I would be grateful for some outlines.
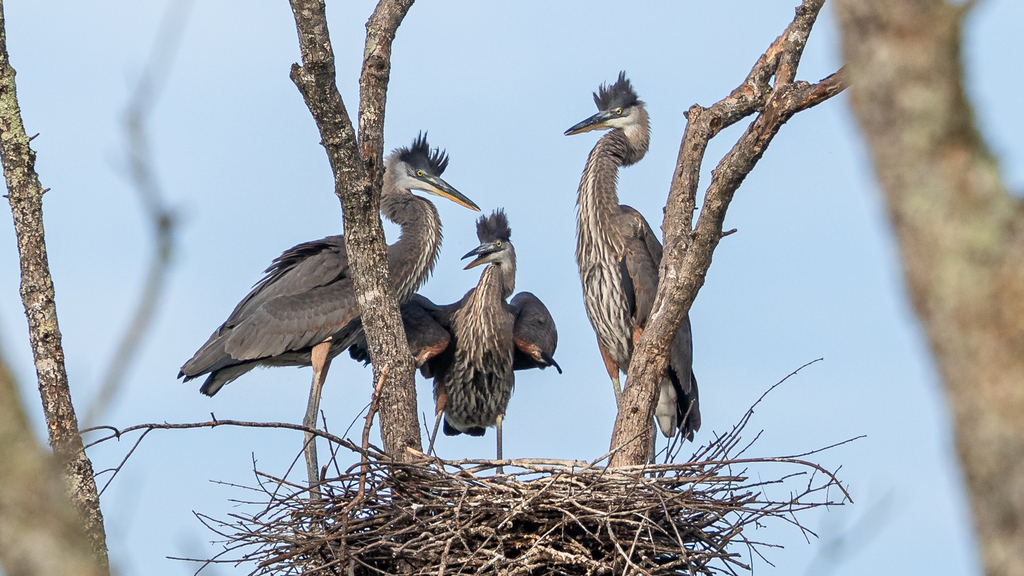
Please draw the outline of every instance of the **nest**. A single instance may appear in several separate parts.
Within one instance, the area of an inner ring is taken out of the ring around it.
[[[744,458],[739,434],[749,418],[750,411],[732,431],[703,447],[687,461],[666,463],[629,468],[607,468],[592,462],[547,460],[457,461],[426,459],[418,463],[396,463],[376,448],[336,439],[332,444],[357,453],[361,461],[344,472],[335,464],[336,477],[325,480],[314,493],[299,485],[257,471],[259,498],[248,502],[261,508],[256,514],[235,514],[230,520],[200,519],[225,538],[223,554],[211,562],[254,563],[252,574],[494,574],[498,575],[697,574],[733,573],[750,569],[748,558],[770,544],[753,541],[743,531],[769,518],[783,520],[808,533],[795,515],[813,507],[843,504],[850,496],[831,472],[803,458],[813,453],[777,458]],[[769,499],[767,485],[782,485],[786,498]],[[505,474],[493,473],[503,463]]]

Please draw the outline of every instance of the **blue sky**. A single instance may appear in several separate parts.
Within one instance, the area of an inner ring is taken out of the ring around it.
[[[790,525],[770,524],[753,536],[786,545],[767,554],[775,567],[757,561],[757,573],[891,573],[981,573],[941,388],[923,335],[906,298],[893,235],[845,96],[794,117],[735,196],[725,225],[740,232],[723,240],[691,314],[704,423],[698,443],[728,429],[769,386],[810,359],[825,358],[776,390],[757,410],[750,431],[765,430],[752,455],[794,454],[866,433],[866,438],[819,456],[822,465],[841,468],[857,505],[810,514],[802,520],[824,538],[809,544]],[[422,129],[452,157],[445,179],[488,211],[500,205],[508,211],[519,260],[517,289],[533,291],[549,305],[561,335],[556,357],[566,373],[520,373],[504,429],[507,457],[593,458],[605,453],[614,417],[613,398],[583,306],[574,257],[574,203],[579,176],[596,134],[564,137],[562,131],[594,112],[590,92],[625,69],[650,112],[653,136],[647,158],[619,174],[620,200],[640,210],[657,230],[685,120],[681,113],[694,103],[709,105],[732,90],[792,17],[795,0],[748,0],[731,2],[424,2],[414,5],[395,41],[385,134],[387,150],[407,144]],[[287,72],[300,55],[287,2],[197,1],[150,127],[158,176],[182,222],[168,294],[107,423],[119,426],[151,421],[201,421],[210,417],[300,422],[308,391],[309,370],[281,369],[252,372],[210,400],[174,378],[179,367],[220,323],[275,256],[293,244],[341,232],[340,210],[315,126]],[[120,117],[165,10],[165,2],[71,1],[7,3],[8,43],[27,129],[34,139],[45,196],[45,225],[72,390],[81,413],[91,400],[140,289],[152,242],[136,198],[124,176]],[[253,484],[253,458],[264,472],[283,473],[300,450],[301,436],[287,431],[216,430],[154,433],[148,437],[103,497],[111,557],[122,573],[189,574],[196,568],[165,556],[207,556],[218,551],[191,511],[225,518],[242,492],[210,481]],[[1024,5],[1008,0],[988,0],[969,18],[965,51],[970,92],[982,130],[1003,163],[1005,181],[1013,191],[1024,188],[1024,117],[1005,94],[1018,92],[1024,40],[1015,28],[1024,18]],[[20,297],[13,225],[0,218],[0,340],[42,439],[44,432]],[[462,271],[459,257],[476,245],[472,212],[438,200],[446,234],[441,261],[422,292],[436,301],[454,301],[476,283],[478,271]],[[356,109],[364,24],[374,3],[366,1],[328,3],[340,89],[351,111]],[[368,401],[371,372],[341,357],[331,369],[322,404],[332,430],[343,431]],[[809,41],[798,77],[816,81],[839,67],[838,34],[828,5]],[[437,449],[443,457],[491,457],[494,435],[441,439]],[[853,525],[858,535],[840,564],[813,564],[827,542]],[[745,122],[721,133],[710,145],[703,179],[743,129]],[[97,470],[115,465],[130,446],[123,442],[91,451]],[[420,412],[430,412],[429,386],[420,381]],[[212,574],[247,574],[246,568],[216,567]]]

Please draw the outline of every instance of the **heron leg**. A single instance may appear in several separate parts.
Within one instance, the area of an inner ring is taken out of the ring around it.
[[[503,460],[502,451],[502,425],[504,416],[501,414],[496,417],[497,456],[497,460]],[[496,470],[497,474],[503,474],[503,467],[499,464]]]
[[[311,361],[313,369],[313,377],[309,399],[303,425],[308,428],[316,428],[322,389],[330,364],[328,353],[330,346],[330,337],[312,348],[311,352]],[[319,496],[319,490],[314,487],[319,483],[320,473],[317,456],[316,437],[313,433],[306,431],[304,450],[307,467],[307,472],[311,498]]]
[[[436,417],[427,452],[428,456],[433,454],[434,443],[436,439],[446,403],[447,403],[447,394],[443,384],[438,384],[438,396],[436,402]]]
[[[611,358],[599,340],[598,341],[599,349],[601,353],[605,366],[612,381],[617,408],[621,405],[621,400],[622,390],[619,378],[619,368]]]

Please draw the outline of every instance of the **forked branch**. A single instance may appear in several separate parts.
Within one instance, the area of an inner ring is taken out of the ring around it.
[[[715,249],[723,234],[723,224],[727,208],[740,184],[753,168],[783,124],[795,114],[820,103],[844,90],[848,84],[845,72],[841,70],[816,84],[794,80],[802,52],[824,0],[804,0],[791,24],[767,49],[741,84],[726,97],[709,108],[693,105],[687,113],[687,122],[669,195],[663,227],[665,249],[660,269],[660,280],[651,320],[639,341],[630,366],[627,387],[613,433],[611,447],[621,447],[612,458],[612,466],[639,465],[648,459],[656,390],[666,370],[668,349],[682,320],[704,282]],[[713,172],[695,229],[693,223],[700,169],[709,141],[722,130],[752,114],[758,115]]]
[[[400,461],[412,453],[407,450],[422,451],[414,385],[414,369],[389,274],[383,230],[379,215],[379,206],[383,177],[383,122],[390,68],[391,42],[413,0],[380,0],[367,25],[367,39],[360,85],[359,142],[336,84],[336,73],[323,0],[290,0],[297,27],[302,61],[292,67],[291,78],[299,89],[319,129],[335,178],[335,192],[342,202],[346,245],[376,381],[381,379],[382,370],[387,369],[389,376],[381,392],[381,426],[383,443],[388,454]]]

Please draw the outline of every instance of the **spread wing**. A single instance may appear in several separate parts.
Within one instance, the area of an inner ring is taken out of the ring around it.
[[[409,301],[400,307],[401,313],[410,351],[422,373],[426,377],[432,377],[442,361],[441,356],[446,356],[453,341],[451,330],[451,319],[459,303],[445,306],[438,306],[422,295],[414,294]],[[350,347],[349,351],[352,358],[366,363],[370,362],[365,335],[361,335],[357,341]]]
[[[517,370],[554,366],[561,375],[562,369],[552,357],[557,345],[557,330],[553,319],[543,302],[530,292],[520,292],[512,300],[509,305],[510,310],[514,316],[513,335],[515,350],[512,369]]]
[[[319,240],[300,244],[286,251],[267,268],[265,275],[235,308],[229,317],[182,368],[179,377],[184,376],[187,380],[243,361],[259,359],[315,345],[347,325],[358,313],[351,282],[343,237],[333,236]]]

